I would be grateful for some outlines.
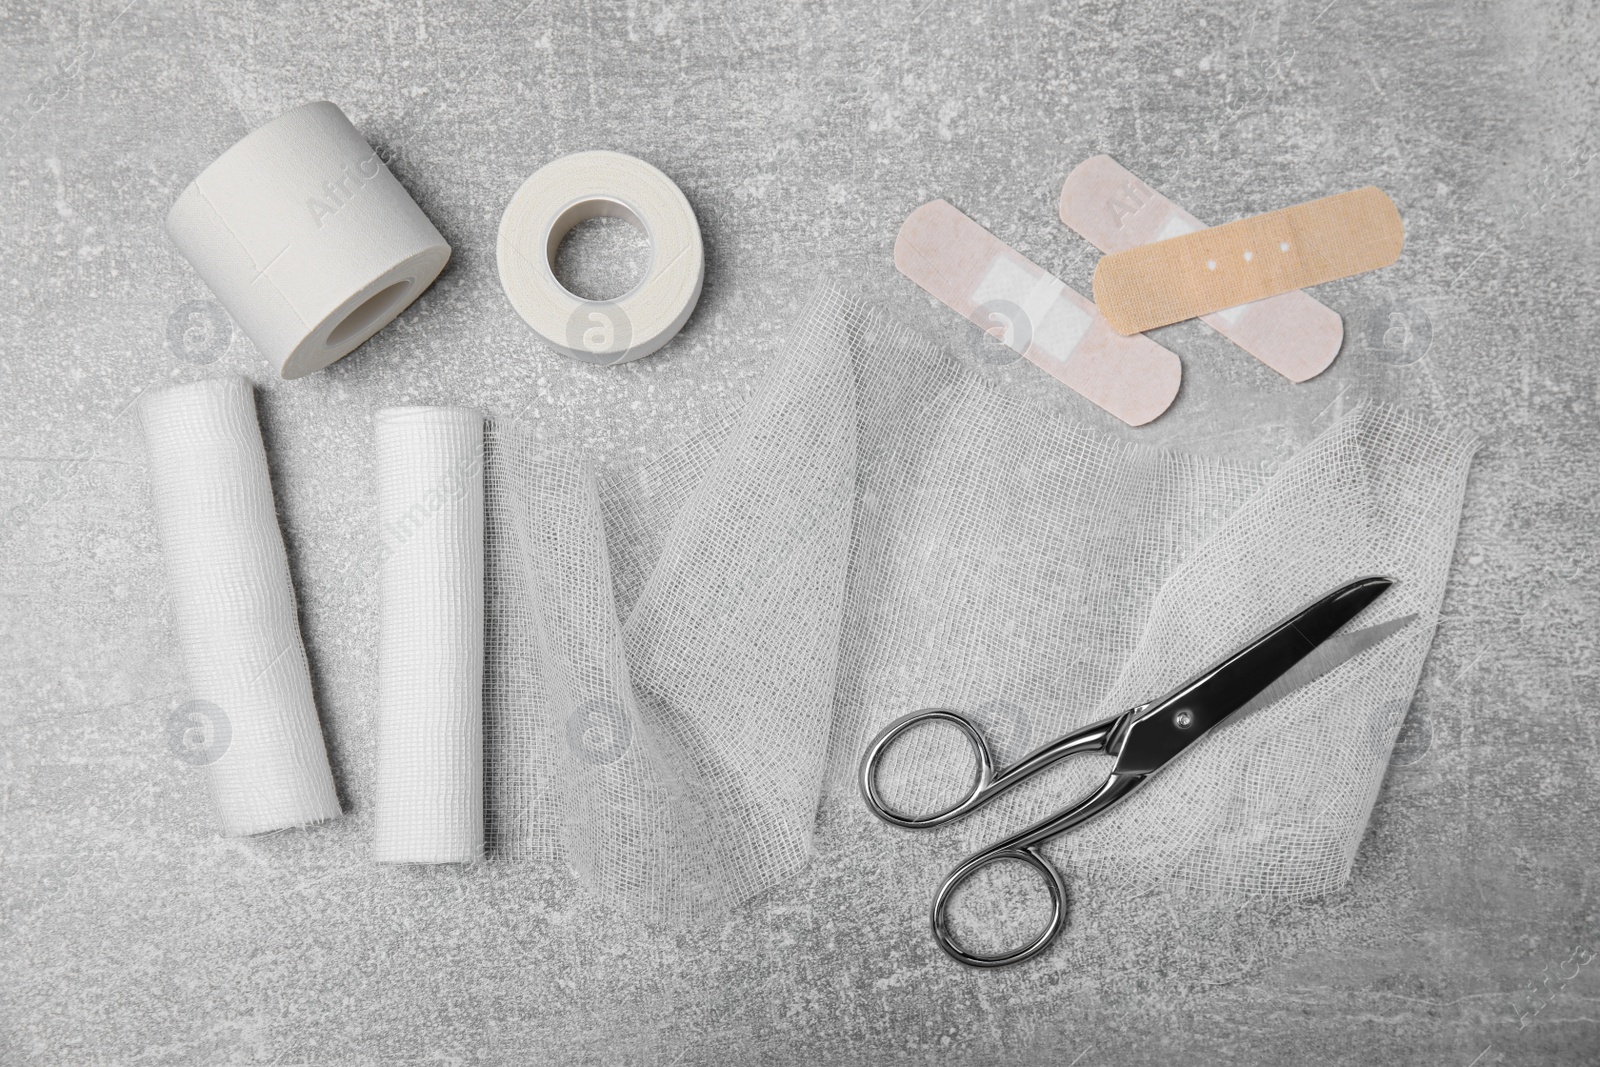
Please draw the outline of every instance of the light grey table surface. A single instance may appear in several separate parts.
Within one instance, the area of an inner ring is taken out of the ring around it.
[[[0,708],[0,1061],[6,1064],[975,1063],[1593,1063],[1600,1059],[1596,533],[1600,510],[1595,353],[1600,256],[1595,5],[1579,2],[1377,3],[1367,0],[968,5],[937,0],[860,4],[192,4],[0,2],[0,573],[4,578]],[[723,923],[690,933],[638,928],[585,901],[562,869],[383,869],[368,862],[375,595],[341,577],[372,561],[371,412],[392,403],[449,402],[555,418],[563,433],[611,457],[648,456],[739,406],[776,352],[810,289],[825,277],[883,307],[1014,393],[1114,435],[1252,461],[1280,461],[1364,397],[1415,407],[1481,434],[1441,627],[1349,885],[1326,898],[1290,903],[1081,896],[1065,947],[1002,974],[965,971],[939,955],[923,928],[926,886],[951,855],[911,851],[900,834],[830,842],[806,873]],[[1342,357],[1319,379],[1295,387],[1195,322],[1157,332],[1185,363],[1183,394],[1152,428],[1126,430],[1022,361],[994,361],[992,344],[893,270],[892,238],[911,208],[940,195],[1085,292],[1097,255],[1056,220],[1056,197],[1070,167],[1105,151],[1210,223],[1376,183],[1399,203],[1409,240],[1397,266],[1318,289],[1347,325]],[[230,372],[255,380],[344,819],[259,840],[220,839],[198,776],[167,750],[165,717],[183,699],[131,403],[148,386]],[[165,210],[206,162],[285,108],[325,97],[342,105],[456,248],[447,273],[401,320],[328,372],[285,384],[231,326],[207,335],[210,294],[162,233]],[[701,306],[677,341],[649,360],[602,372],[542,349],[501,295],[492,244],[502,208],[528,173],[561,153],[604,146],[647,158],[680,183],[701,218],[709,264]]]

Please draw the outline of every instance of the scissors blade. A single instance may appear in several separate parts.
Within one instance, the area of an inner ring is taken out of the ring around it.
[[[1397,633],[1418,618],[1416,612],[1386,622],[1335,636],[1329,639],[1235,712],[1230,718],[1241,718],[1276,702],[1296,690],[1312,682]]]
[[[1201,737],[1239,711],[1253,705],[1277,683],[1282,681],[1393,584],[1389,578],[1368,576],[1333,591],[1253,640],[1249,645],[1185,683],[1144,712],[1131,724],[1118,754],[1116,774],[1152,774]],[[1307,669],[1302,684],[1332,668],[1325,657],[1319,657]],[[1297,686],[1292,685],[1277,692],[1277,697]]]

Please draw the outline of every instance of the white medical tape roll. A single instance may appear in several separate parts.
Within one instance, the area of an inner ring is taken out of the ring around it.
[[[445,407],[406,407],[381,410],[375,418],[380,545],[378,741],[374,857],[378,862],[433,863],[469,862],[482,856],[484,846],[482,693],[484,645],[484,576],[483,415],[476,410]]]
[[[256,346],[286,380],[319,371],[349,353],[389,323],[434,281],[451,255],[449,245],[338,107],[326,101],[302,105],[262,126],[227,150],[187,187],[167,215],[169,236]]]
[[[545,342],[562,353],[587,362],[608,365],[642,358],[661,348],[682,328],[698,301],[703,282],[704,258],[699,226],[687,199],[668,177],[642,160],[616,152],[594,151],[566,155],[535,172],[514,195],[500,223],[497,254],[501,283],[514,308]],[[652,258],[645,278],[623,297],[607,301],[584,300],[565,289],[553,275],[554,256],[563,238],[579,223],[598,217],[622,218],[641,230],[652,243]]]
[[[173,753],[205,770],[225,837],[249,835],[317,822],[340,815],[315,703],[250,384],[235,376],[198,381],[147,394],[140,406],[156,525],[165,557],[173,622],[189,684],[189,700],[167,721]]]

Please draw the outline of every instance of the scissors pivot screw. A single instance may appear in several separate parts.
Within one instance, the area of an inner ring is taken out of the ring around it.
[[[1194,723],[1194,716],[1192,712],[1186,709],[1180,709],[1173,715],[1173,722],[1176,727],[1180,729],[1189,729]]]

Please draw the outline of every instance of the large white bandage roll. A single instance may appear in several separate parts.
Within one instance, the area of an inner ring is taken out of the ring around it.
[[[151,393],[140,402],[154,512],[167,566],[170,606],[190,688],[190,701],[177,711],[192,721],[169,720],[175,755],[205,768],[225,837],[254,834],[336,818],[340,812],[314,701],[284,546],[279,528],[250,384],[230,377],[204,380]],[[201,748],[180,749],[183,732],[190,727],[207,732]]]
[[[434,281],[451,255],[449,245],[338,107],[327,101],[303,105],[272,120],[231,147],[185,189],[166,217],[168,234],[256,346],[287,380],[315,372],[344,357],[392,320]]]
[[[514,195],[501,220],[497,250],[500,279],[511,304],[545,342],[562,353],[587,362],[608,366],[648,356],[670,341],[687,321],[700,296],[705,268],[700,229],[687,199],[667,175],[639,159],[612,151],[589,151],[561,157],[534,173]],[[552,266],[562,239],[579,223],[598,217],[622,218],[641,230],[652,243],[652,258],[645,277],[629,293],[610,301],[587,301],[566,290],[555,277]]]
[[[374,857],[379,862],[442,863],[473,861],[483,854],[482,694],[484,643],[484,576],[483,415],[476,410],[442,407],[406,407],[381,410],[375,418],[380,542],[380,615],[377,782]]]

